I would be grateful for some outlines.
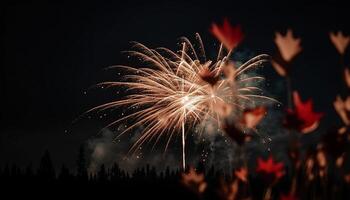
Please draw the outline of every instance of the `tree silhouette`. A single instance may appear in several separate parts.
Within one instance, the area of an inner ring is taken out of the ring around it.
[[[4,168],[2,173],[2,177],[4,180],[8,180],[10,176],[10,169],[8,164],[6,164]]]
[[[27,177],[25,178],[32,178],[34,175],[32,164],[31,163],[26,167],[25,172],[25,174],[23,174]]]
[[[54,180],[55,178],[55,171],[50,155],[48,150],[47,149],[41,159],[39,166],[38,173],[39,178],[43,180],[50,181]]]
[[[103,163],[100,167],[100,168],[97,175],[99,176],[97,177],[99,182],[106,182],[108,177],[106,169],[104,164]]]
[[[118,164],[116,163],[114,163],[111,168],[110,173],[110,175],[111,181],[116,182],[122,179],[123,177],[121,170]]]
[[[84,145],[81,145],[79,149],[77,163],[77,179],[83,181],[89,180],[88,179],[87,165],[86,162],[85,149]]]
[[[34,173],[31,163],[26,168],[22,168],[15,164],[7,165],[0,169],[0,184],[8,186],[8,188],[25,189],[29,188],[36,192],[38,187],[42,189],[39,191],[68,191],[74,194],[89,194],[94,191],[99,192],[106,189],[112,189],[118,191],[118,195],[122,196],[129,195],[131,199],[146,199],[148,194],[152,195],[152,199],[165,199],[161,192],[173,194],[170,199],[193,199],[197,193],[191,193],[191,189],[180,183],[182,173],[179,169],[175,170],[167,166],[163,171],[157,171],[153,165],[148,165],[129,171],[123,170],[116,162],[112,166],[100,165],[97,171],[91,171],[87,172],[84,148],[80,147],[78,155],[76,173],[63,164],[56,175],[49,152],[46,150],[40,161],[37,173]],[[348,167],[340,168],[335,165],[329,164],[330,168],[335,169],[340,169],[338,175],[327,168],[326,177],[321,177],[319,164],[317,164],[310,168],[311,172],[303,171],[301,175],[297,179],[293,179],[293,174],[288,174],[280,181],[274,184],[271,189],[273,194],[289,194],[295,181],[297,195],[300,195],[300,199],[349,199],[350,193],[350,174]],[[247,177],[250,182],[245,182],[235,177],[225,173],[221,168],[217,169],[212,166],[209,168],[205,168],[203,163],[198,163],[196,170],[197,173],[203,173],[208,186],[206,191],[202,194],[204,199],[217,199],[218,191],[227,191],[237,181],[238,190],[237,199],[246,199],[250,197],[253,199],[261,199],[265,193],[267,185],[263,179],[258,176],[253,174]],[[312,150],[308,158],[317,158],[317,153]],[[313,179],[309,179],[310,174],[315,175]],[[88,190],[90,193],[83,193]],[[331,153],[328,157],[332,157]]]
[[[58,180],[62,182],[69,182],[73,180],[73,176],[70,172],[68,168],[64,165],[62,165],[60,172],[58,176]]]

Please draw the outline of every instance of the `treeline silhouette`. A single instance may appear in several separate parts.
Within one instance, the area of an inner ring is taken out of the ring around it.
[[[2,182],[6,181],[8,183],[12,182],[17,183],[24,181],[35,181],[48,183],[50,182],[65,183],[76,182],[83,183],[81,182],[92,183],[120,182],[127,181],[139,181],[156,182],[164,179],[169,180],[176,180],[181,172],[178,170],[171,170],[169,166],[165,170],[158,173],[154,166],[147,165],[143,167],[135,169],[132,173],[127,172],[119,167],[118,163],[114,163],[112,166],[108,167],[103,164],[99,166],[98,170],[92,172],[88,172],[87,163],[84,148],[83,145],[80,149],[76,165],[76,170],[71,170],[63,164],[57,172],[53,163],[49,152],[47,149],[41,158],[38,168],[35,170],[31,164],[24,168],[19,167],[15,164],[11,165],[6,165],[1,169],[0,174],[1,180]]]
[[[117,162],[110,166],[102,164],[95,172],[89,172],[84,147],[81,145],[78,155],[75,169],[70,169],[63,164],[57,171],[53,163],[49,151],[45,151],[37,168],[30,165],[23,168],[16,165],[6,165],[1,168],[0,173],[0,180],[1,190],[3,194],[9,194],[13,197],[21,196],[49,199],[54,196],[58,196],[64,198],[72,196],[76,196],[80,198],[108,198],[112,195],[117,199],[225,199],[229,200],[238,199],[273,199],[296,200],[291,197],[282,198],[280,194],[288,194],[294,183],[298,188],[296,192],[298,199],[350,199],[350,185],[348,181],[335,175],[338,171],[334,167],[330,167],[326,170],[328,175],[323,178],[317,178],[312,181],[307,181],[307,176],[303,171],[295,172],[287,172],[278,182],[267,184],[270,181],[264,176],[254,173],[248,175],[248,182],[241,181],[238,177],[233,174],[226,174],[222,171],[218,170],[213,167],[206,169],[200,162],[196,167],[195,173],[190,175],[191,168],[187,169],[187,173],[183,173],[180,169],[176,170],[166,167],[164,171],[159,171],[153,166],[148,165],[136,169],[130,173],[120,168]],[[271,193],[276,195],[266,198],[266,188],[272,188]],[[206,188],[204,192],[200,192],[199,186],[206,184]],[[234,190],[236,193],[234,198],[229,198]],[[184,179],[185,175],[189,181]],[[203,175],[204,179],[199,178]],[[302,163],[303,166],[308,164]]]
[[[94,172],[89,172],[84,148],[82,145],[79,151],[75,169],[70,169],[63,164],[58,170],[56,170],[48,150],[46,150],[40,160],[39,166],[35,169],[31,163],[25,167],[21,167],[15,164],[10,165],[6,164],[0,170],[0,183],[4,192],[13,195],[28,195],[46,199],[45,193],[49,192],[58,195],[63,195],[59,191],[63,192],[70,195],[78,195],[81,197],[103,196],[116,195],[117,199],[129,199],[150,197],[155,199],[162,198],[164,194],[171,195],[166,199],[178,199],[182,197],[198,198],[179,183],[180,170],[172,170],[168,166],[164,171],[158,172],[154,166],[147,165],[136,169],[130,173],[120,168],[117,162],[108,167],[103,164]]]

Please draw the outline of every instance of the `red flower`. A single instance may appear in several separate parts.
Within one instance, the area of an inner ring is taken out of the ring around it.
[[[285,121],[285,125],[290,128],[293,128],[304,133],[308,133],[315,130],[318,127],[320,119],[322,118],[324,114],[322,113],[317,113],[313,111],[313,101],[310,99],[303,103],[297,91],[293,92],[293,99],[295,107],[295,110],[288,109],[287,112],[287,116]]]
[[[228,20],[228,19],[225,18],[222,25],[218,25],[214,23],[213,23],[211,28],[210,31],[228,50],[232,50],[233,49],[242,41],[243,37],[243,34],[240,25],[234,26],[232,26]]]
[[[257,172],[262,173],[268,175],[274,175],[274,179],[276,180],[280,178],[284,175],[284,164],[281,162],[276,162],[274,161],[272,156],[269,156],[269,157],[266,161],[260,158],[258,158],[258,165],[256,169]]]

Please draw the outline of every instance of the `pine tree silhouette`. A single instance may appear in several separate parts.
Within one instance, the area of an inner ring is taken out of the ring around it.
[[[112,166],[110,171],[110,175],[111,181],[115,182],[119,181],[123,178],[122,176],[121,169],[120,169],[118,164],[116,163],[115,162]]]
[[[31,163],[26,167],[25,172],[25,174],[24,174],[27,179],[33,178],[34,174],[32,164]]]
[[[107,172],[104,164],[103,163],[100,167],[100,168],[97,175],[99,176],[97,177],[99,182],[106,182],[108,177],[107,174]]]
[[[54,165],[53,164],[48,150],[47,149],[41,159],[38,171],[38,174],[39,178],[45,181],[52,181],[56,178],[55,173]]]
[[[77,162],[77,179],[83,181],[87,181],[88,179],[87,165],[85,153],[85,149],[84,145],[81,145],[79,149],[78,157]]]
[[[6,164],[4,168],[2,177],[6,180],[8,180],[10,176],[10,169],[8,164]]]
[[[71,182],[73,180],[72,176],[73,177],[68,168],[64,165],[62,165],[60,172],[58,176],[58,179],[59,181],[67,183],[67,182]]]

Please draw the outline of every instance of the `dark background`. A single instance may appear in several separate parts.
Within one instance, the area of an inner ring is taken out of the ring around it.
[[[322,120],[321,130],[334,124],[339,125],[340,121],[332,107],[332,103],[337,93],[346,94],[345,84],[342,78],[343,66],[340,66],[340,57],[327,36],[330,30],[343,30],[346,34],[350,34],[349,15],[349,6],[344,3],[305,3],[301,2],[257,3],[250,1],[233,1],[226,2],[218,1],[206,2],[175,1],[165,2],[136,1],[124,2],[116,1],[112,3],[92,2],[71,2],[49,3],[29,1],[20,2],[12,1],[1,3],[1,42],[0,95],[1,99],[0,154],[0,164],[11,163],[25,165],[31,162],[36,163],[46,148],[50,151],[55,164],[65,163],[73,167],[79,145],[94,137],[103,123],[100,119],[84,120],[72,126],[72,121],[86,110],[108,99],[103,91],[88,91],[89,87],[112,76],[103,68],[116,64],[127,64],[119,52],[130,48],[129,41],[138,41],[152,47],[165,46],[175,50],[177,39],[181,36],[193,37],[195,32],[200,33],[207,48],[211,49],[216,41],[208,31],[212,22],[221,22],[225,16],[234,24],[241,24],[246,38],[237,51],[249,56],[261,53],[275,54],[276,50],[273,40],[275,31],[285,31],[288,27],[292,28],[297,36],[302,38],[303,51],[295,61],[292,71],[293,88],[299,90],[303,98],[314,98],[316,110],[326,112],[326,117]],[[264,72],[267,77],[269,92],[284,102],[284,90],[279,87],[283,81],[274,71],[271,66],[267,65]],[[347,51],[344,63],[348,63],[349,51]]]

